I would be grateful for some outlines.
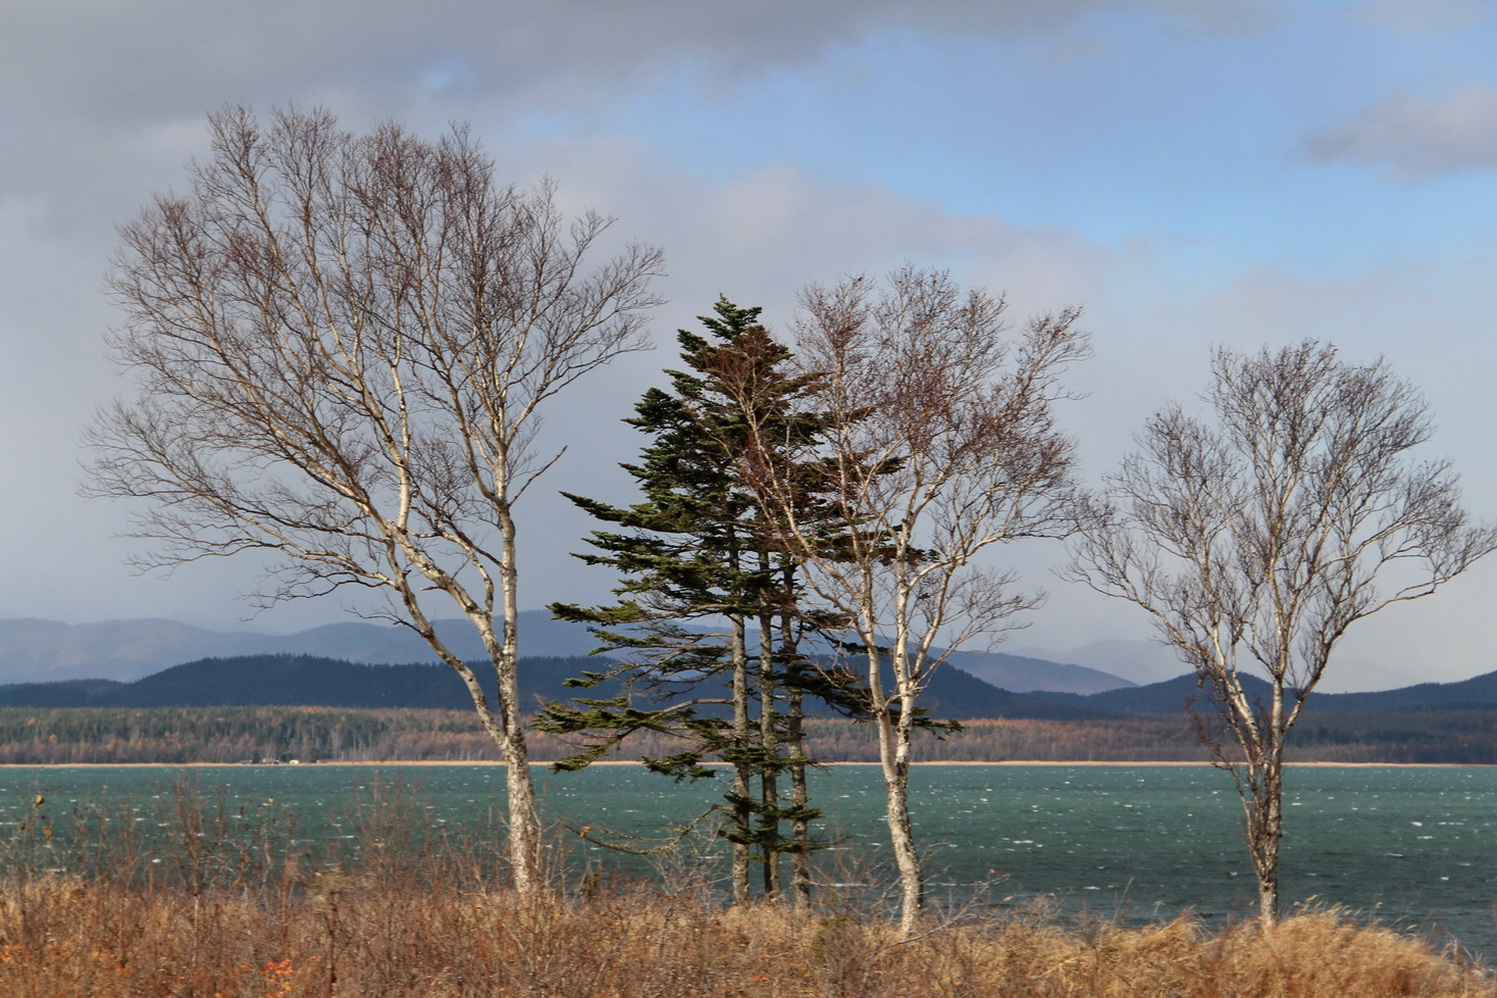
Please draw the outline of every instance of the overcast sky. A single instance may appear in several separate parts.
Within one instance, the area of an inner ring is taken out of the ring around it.
[[[959,279],[1008,293],[1014,317],[1080,303],[1097,352],[1072,380],[1088,396],[1061,415],[1080,440],[1088,477],[1110,470],[1145,417],[1170,397],[1195,406],[1212,344],[1251,350],[1317,336],[1358,362],[1382,357],[1427,394],[1440,428],[1429,455],[1454,461],[1478,516],[1497,517],[1497,449],[1492,448],[1497,335],[1497,7],[1483,0],[669,0],[358,0],[264,0],[250,5],[174,0],[8,0],[0,14],[0,459],[7,485],[0,529],[0,617],[34,616],[76,622],[149,615],[238,628],[256,569],[246,561],[187,567],[165,580],[129,574],[126,509],[112,502],[79,500],[80,432],[95,406],[125,391],[102,342],[116,315],[101,291],[116,232],[152,193],[182,186],[187,160],[205,152],[205,115],[230,103],[326,105],[353,129],[395,118],[428,135],[468,120],[511,180],[556,177],[564,203],[617,215],[620,234],[664,247],[670,272],[654,331],[662,349],[621,362],[566,401],[549,430],[576,441],[549,486],[627,500],[627,479],[612,468],[641,442],[617,422],[673,354],[673,334],[723,295],[763,307],[770,326],[787,318],[801,284],[911,263],[947,266]],[[1390,611],[1349,638],[1340,688],[1374,684],[1373,675],[1453,680],[1497,668],[1496,558],[1430,599]],[[1099,638],[1146,638],[1143,617],[1051,578],[1057,547],[1006,552],[1052,599],[1015,644],[1061,652]],[[565,557],[589,525],[542,491],[528,497],[524,605],[605,597],[609,580]],[[282,631],[342,618],[338,599],[263,614],[247,626]]]

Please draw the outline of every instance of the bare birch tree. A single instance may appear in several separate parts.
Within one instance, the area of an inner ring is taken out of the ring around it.
[[[1213,383],[1203,396],[1215,419],[1208,423],[1171,404],[1151,418],[1138,438],[1138,449],[1110,479],[1076,547],[1068,574],[1107,595],[1126,599],[1151,613],[1160,635],[1194,668],[1215,715],[1202,718],[1201,733],[1217,765],[1231,773],[1244,805],[1246,840],[1257,881],[1260,919],[1272,925],[1278,913],[1283,771],[1287,736],[1329,664],[1335,647],[1350,625],[1392,604],[1429,595],[1497,546],[1494,528],[1472,525],[1462,506],[1457,478],[1445,462],[1416,463],[1410,454],[1432,434],[1425,401],[1411,386],[1393,376],[1383,361],[1359,366],[1340,360],[1334,347],[1307,341],[1296,346],[1245,356],[1220,348],[1212,356]],[[1267,677],[1271,688],[1266,703],[1248,694],[1242,678],[1251,671]]]
[[[912,931],[924,904],[924,875],[911,828],[907,786],[922,692],[949,653],[982,634],[992,637],[1016,625],[1015,615],[1039,605],[1042,593],[1019,589],[1015,575],[973,563],[983,549],[1020,538],[1064,535],[1071,521],[1072,442],[1053,425],[1052,407],[1063,395],[1056,379],[1066,366],[1088,354],[1088,338],[1076,328],[1077,309],[1035,318],[1015,335],[1004,320],[1006,302],[981,290],[964,291],[945,273],[906,266],[881,285],[860,276],[803,293],[804,317],[795,330],[796,360],[810,376],[807,403],[827,419],[821,488],[842,522],[829,533],[824,511],[805,519],[805,478],[787,480],[770,456],[783,449],[783,440],[745,448],[751,478],[777,508],[770,520],[784,524],[790,547],[808,573],[808,586],[849,622],[848,644],[859,647],[886,790],[886,816],[901,885],[901,929]]]
[[[661,254],[635,246],[588,269],[611,219],[590,212],[568,222],[557,208],[549,182],[529,191],[495,184],[492,161],[462,127],[431,143],[390,124],[361,135],[343,131],[326,111],[284,110],[263,123],[245,108],[211,116],[212,157],[192,167],[189,194],[161,196],[123,229],[111,284],[127,318],[111,339],[117,356],[137,377],[137,395],[100,411],[90,437],[98,452],[86,493],[149,500],[137,517],[140,535],[158,544],[140,563],[146,569],[248,551],[269,555],[272,566],[257,596],[264,602],[319,596],[349,587],[383,592],[387,617],[416,631],[465,683],[479,717],[508,762],[509,851],[515,887],[524,894],[538,887],[539,835],[517,684],[517,500],[555,458],[533,448],[540,412],[551,397],[620,353],[646,346],[643,324]],[[487,652],[498,690],[492,703],[479,674],[442,641],[433,624],[437,614],[455,610],[473,624]]]

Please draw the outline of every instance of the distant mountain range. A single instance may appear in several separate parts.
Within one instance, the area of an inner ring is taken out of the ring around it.
[[[72,626],[47,620],[0,620],[0,706],[75,706],[312,705],[358,707],[401,706],[466,708],[470,705],[460,684],[413,633],[392,625],[358,621],[320,627],[285,636],[207,630],[167,620],[131,620]],[[934,716],[959,719],[990,717],[1045,719],[1095,718],[1142,713],[1178,713],[1195,692],[1195,679],[1188,674],[1140,686],[1098,669],[1003,653],[957,653],[937,675],[924,700]],[[602,663],[585,657],[597,644],[583,626],[553,620],[544,610],[522,613],[523,694],[527,702],[571,696],[561,681]],[[1453,683],[1428,683],[1371,693],[1315,693],[1310,705],[1317,712],[1380,711],[1453,705],[1497,705],[1496,672]],[[467,659],[482,659],[483,649],[465,621],[449,620],[437,625],[454,650]],[[1262,696],[1267,686],[1249,678],[1250,693]]]
[[[466,710],[472,707],[465,690],[446,666],[434,664],[375,665],[307,655],[274,654],[204,659],[172,667],[128,683],[103,678],[0,685],[0,707],[104,707],[319,706],[349,708],[413,707]],[[964,720],[991,718],[1043,720],[1101,720],[1139,714],[1176,715],[1197,697],[1194,677],[1182,676],[1160,683],[1087,694],[1048,692],[1017,693],[997,687],[950,663],[936,673],[921,702],[933,718]],[[1315,694],[1308,705],[1311,712],[1382,712],[1421,708],[1497,706],[1496,672],[1455,683],[1428,683],[1370,694]],[[521,693],[527,705],[570,698],[579,692],[565,685],[566,680],[603,667],[603,659],[573,656],[521,659]],[[1249,697],[1265,699],[1269,688],[1262,680],[1244,677]],[[620,694],[618,685],[606,682],[585,695],[600,699]]]
[[[41,682],[77,679],[134,680],[185,662],[201,659],[264,655],[308,655],[372,664],[435,662],[435,656],[419,637],[407,629],[388,623],[353,621],[314,628],[288,635],[213,631],[165,619],[133,619],[74,625],[38,619],[0,619],[0,683]],[[522,613],[525,654],[539,656],[579,656],[588,654],[597,644],[584,627],[553,620],[544,610]],[[438,621],[438,632],[463,659],[483,658],[483,647],[466,621]]]
[[[1306,709],[1313,712],[1378,712],[1431,707],[1461,706],[1468,707],[1497,707],[1497,671],[1460,681],[1447,683],[1424,683],[1396,689],[1367,693],[1312,693]],[[1036,692],[1033,697],[1102,714],[1152,713],[1157,714],[1177,713],[1197,698],[1197,682],[1194,676],[1184,675],[1162,682],[1086,695],[1055,692]],[[1270,691],[1269,683],[1251,676],[1243,676],[1243,686],[1249,697],[1264,702]],[[1202,699],[1199,705],[1210,706]]]
[[[992,685],[1015,692],[1058,691],[1079,694],[1092,694],[1135,686],[1133,682],[1099,669],[1013,654],[994,652],[955,652],[947,663]]]
[[[314,628],[289,635],[213,631],[163,619],[137,619],[75,625],[29,618],[0,620],[0,684],[95,679],[129,682],[183,663],[205,659],[273,655],[303,655],[356,663],[385,665],[434,662],[436,657],[419,637],[407,629],[386,623],[353,621]],[[963,652],[954,656],[951,663],[991,684],[1018,693],[1049,690],[1086,694],[1133,685],[1127,680],[1096,669],[1015,655]],[[520,614],[521,654],[527,657],[572,657],[588,655],[598,644],[583,625],[554,620],[548,612],[537,610]],[[466,620],[439,621],[436,628],[451,648],[464,659],[483,659],[484,649]]]
[[[1172,650],[1155,641],[1107,639],[1060,651],[1017,644],[1006,649],[1012,654],[1042,660],[1058,660],[1111,673],[1141,686],[1167,680],[1181,675],[1185,668]]]
[[[1172,648],[1157,641],[1108,639],[1061,651],[1018,645],[1006,649],[1012,654],[1041,660],[1060,661],[1099,670],[1141,685],[1166,681],[1181,675],[1186,669]],[[1412,670],[1390,668],[1382,664],[1338,653],[1332,668],[1320,685],[1321,691],[1338,693],[1387,690],[1407,682]],[[1076,689],[1070,691],[1081,693],[1101,691]]]
[[[0,685],[0,707],[105,707],[322,706],[354,709],[399,707],[467,710],[473,707],[465,689],[448,667],[434,664],[374,665],[303,655],[265,655],[206,659],[178,665],[132,682],[95,679]],[[991,717],[1055,720],[1098,718],[1094,708],[1022,695],[995,687],[956,667],[944,667],[936,673],[922,702],[932,717],[962,720]],[[581,695],[576,689],[565,686],[565,680],[602,667],[600,659],[579,657],[539,657],[520,660],[521,697],[529,705]],[[591,698],[606,699],[621,693],[617,684],[606,682],[584,694]]]

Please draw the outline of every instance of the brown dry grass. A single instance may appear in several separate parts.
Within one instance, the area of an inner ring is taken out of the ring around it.
[[[307,878],[301,891],[199,897],[182,888],[100,884],[49,876],[15,887],[0,904],[0,993],[9,996],[424,996],[565,996],[569,998],[864,996],[1299,996],[1493,995],[1491,978],[1388,930],[1355,924],[1333,913],[1297,916],[1265,934],[1250,924],[1212,935],[1185,919],[1133,931],[1104,923],[1069,930],[1040,917],[999,919],[939,928],[901,944],[886,923],[827,913],[799,915],[771,905],[727,912],[637,890],[585,898],[552,894],[529,906],[502,892],[468,893],[447,884],[383,886],[359,875],[332,873]]]

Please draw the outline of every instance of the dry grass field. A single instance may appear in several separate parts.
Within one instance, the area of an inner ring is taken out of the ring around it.
[[[470,893],[446,884],[389,889],[347,873],[309,878],[302,890],[280,894],[195,897],[189,890],[108,887],[62,877],[39,880],[9,892],[0,908],[0,993],[9,996],[423,996],[564,996],[568,998],[749,998],[913,996],[1313,996],[1451,996],[1496,994],[1490,977],[1387,930],[1357,925],[1329,913],[1295,916],[1267,934],[1248,924],[1213,935],[1184,920],[1131,931],[1106,923],[1064,929],[1043,918],[1015,918],[944,926],[902,943],[883,922],[827,913],[797,914],[772,905],[728,912],[641,891],[583,898],[554,895],[528,906],[503,893]]]

